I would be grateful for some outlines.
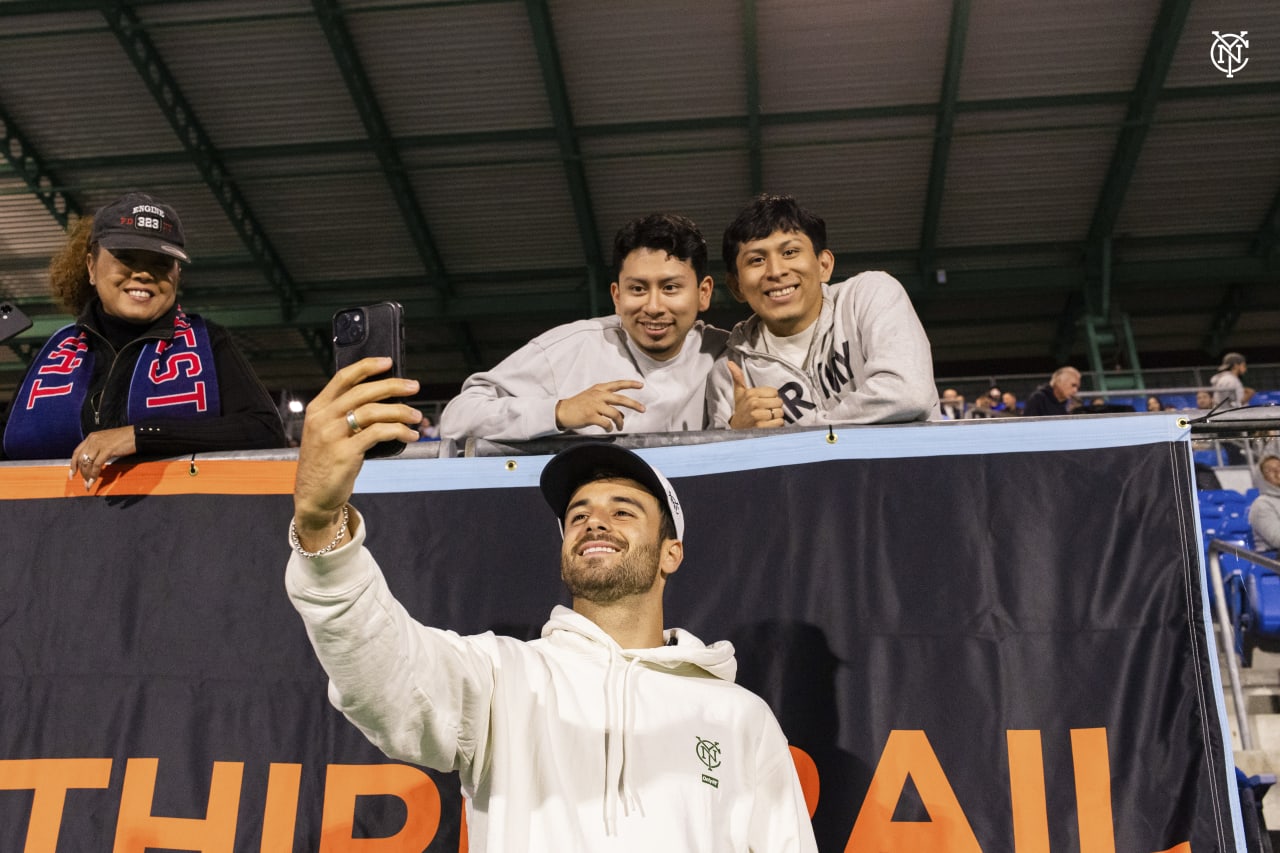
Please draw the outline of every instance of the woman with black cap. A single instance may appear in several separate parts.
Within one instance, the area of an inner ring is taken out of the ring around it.
[[[224,328],[195,315],[187,315],[176,302],[182,262],[189,262],[182,225],[174,208],[144,193],[132,192],[98,210],[93,219],[81,219],[70,233],[67,244],[50,264],[51,287],[57,299],[77,320],[54,334],[31,363],[11,403],[3,428],[3,456],[10,459],[69,458],[69,477],[82,476],[87,490],[111,460],[134,455],[169,456],[195,452],[281,447],[287,444],[276,406]]]

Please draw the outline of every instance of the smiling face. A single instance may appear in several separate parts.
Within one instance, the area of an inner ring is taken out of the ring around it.
[[[106,312],[115,317],[134,323],[150,323],[166,314],[175,303],[177,286],[180,274],[178,261],[174,258],[155,252],[131,249],[117,249],[114,253],[100,247],[87,255],[86,262],[90,280]]]
[[[610,285],[615,309],[632,341],[652,358],[663,362],[680,353],[686,335],[693,326],[699,313],[709,307],[713,282],[710,275],[699,281],[691,264],[659,249],[639,248],[626,255],[619,271],[619,280]]]
[[[562,579],[575,599],[584,599],[600,604],[613,602],[628,596],[642,595],[653,590],[660,574],[675,571],[682,551],[675,540],[663,540],[661,534],[662,512],[659,500],[631,479],[603,479],[586,483],[575,492],[565,513],[561,571]]]
[[[738,250],[735,273],[727,281],[730,290],[738,300],[746,302],[774,335],[785,337],[801,333],[816,321],[821,311],[822,297],[821,284],[829,281],[834,264],[834,255],[828,250],[815,252],[813,244],[806,234],[796,231],[775,231],[766,237],[742,243]]]
[[[1280,486],[1280,458],[1273,457],[1269,457],[1262,462],[1260,468],[1261,472],[1266,482],[1274,486]]]

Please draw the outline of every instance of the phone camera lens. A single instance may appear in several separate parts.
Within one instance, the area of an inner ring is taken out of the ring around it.
[[[335,341],[338,345],[347,346],[357,343],[363,340],[365,334],[364,329],[364,315],[362,310],[355,309],[338,314],[335,321]]]

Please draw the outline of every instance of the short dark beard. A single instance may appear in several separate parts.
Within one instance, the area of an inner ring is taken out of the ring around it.
[[[625,597],[646,593],[652,588],[659,574],[660,545],[647,544],[632,546],[607,573],[588,570],[575,570],[575,564],[588,562],[575,553],[562,555],[561,578],[572,596],[599,604],[613,603]]]

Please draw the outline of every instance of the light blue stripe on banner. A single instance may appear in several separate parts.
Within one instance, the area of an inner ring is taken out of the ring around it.
[[[850,426],[834,429],[835,442],[831,442],[827,430],[800,430],[736,440],[647,448],[636,451],[672,478],[775,467],[841,459],[879,459],[1076,450],[1138,445],[1191,440],[1184,416],[1154,413],[1150,414],[1084,416],[1056,419],[1018,418],[939,422],[886,426]],[[372,460],[366,463],[356,483],[356,494],[462,490],[537,486],[539,476],[550,456],[523,456],[432,459]]]

